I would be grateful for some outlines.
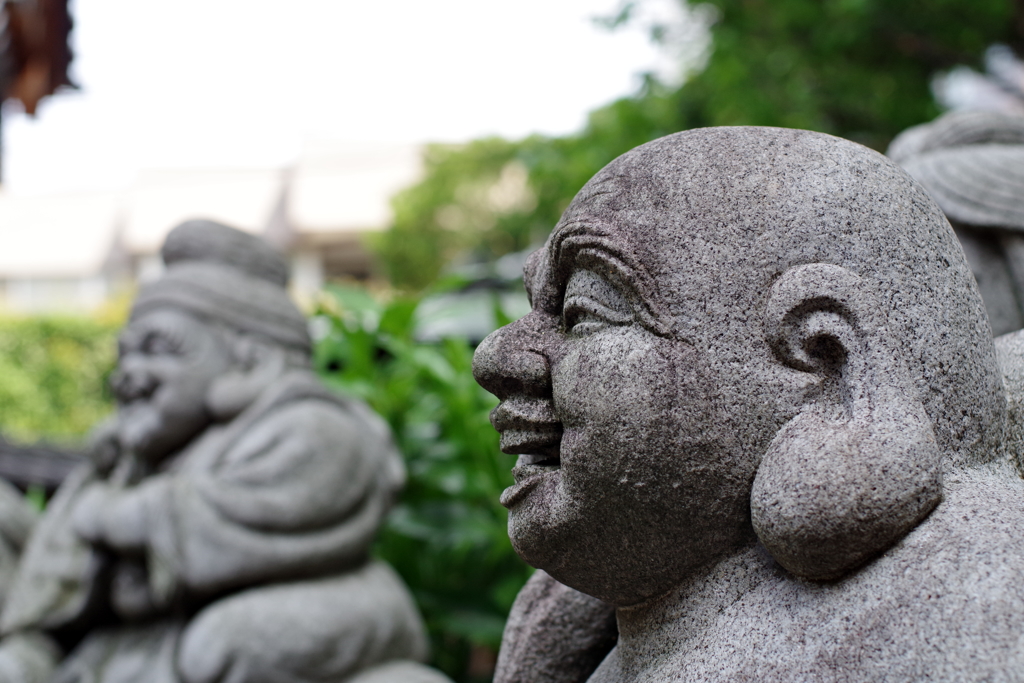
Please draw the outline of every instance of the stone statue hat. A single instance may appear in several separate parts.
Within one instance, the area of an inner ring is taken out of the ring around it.
[[[1024,116],[986,111],[962,111],[947,114],[932,122],[908,129],[894,139],[887,154],[925,187],[951,220],[973,226],[995,227],[1024,232]]]
[[[284,256],[258,237],[210,220],[190,220],[174,228],[169,234],[160,253],[168,269],[160,279],[142,287],[132,309],[132,319],[157,308],[171,307],[186,311],[201,318],[222,322],[237,330],[262,336],[278,344],[308,353],[311,345],[306,319],[289,297],[285,288],[289,277],[288,266]]]

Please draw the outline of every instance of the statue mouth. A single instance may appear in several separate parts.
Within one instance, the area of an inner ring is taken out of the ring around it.
[[[515,483],[503,491],[499,500],[500,504],[510,509],[524,498],[535,488],[550,477],[560,477],[560,459],[558,455],[538,454],[519,455],[516,466],[512,470]]]
[[[512,455],[527,456],[532,457],[536,456],[553,457],[557,459],[562,435],[561,425],[546,425],[535,430],[515,429],[501,432],[500,448],[502,452]]]
[[[519,455],[512,473],[516,483],[503,492],[500,501],[507,508],[521,499],[548,475],[561,469],[560,450],[563,428],[555,413],[551,399],[537,399],[516,397],[502,403],[491,414],[491,422],[501,435],[500,447],[503,453]]]
[[[516,464],[512,471],[515,484],[504,491],[500,499],[501,504],[508,507],[522,498],[548,475],[560,471],[561,461],[560,457],[561,427],[559,424],[557,431],[543,431],[530,433],[516,432],[506,432],[502,434],[502,451],[506,448],[506,437],[510,445],[521,446]]]
[[[518,483],[532,476],[542,474],[560,469],[560,458],[558,454],[523,454],[518,457],[516,465],[512,471],[514,479]]]
[[[537,399],[521,397],[516,397],[505,401],[492,411],[490,418],[493,426],[501,434],[500,447],[502,452],[513,455],[538,454],[557,458],[558,450],[562,435],[562,425],[555,414],[551,399]]]
[[[514,449],[518,455],[516,464],[512,470],[513,477],[517,485],[522,483],[529,479],[560,469],[561,463],[560,455],[561,435],[561,426],[556,432],[522,433],[523,432],[502,433],[502,450],[505,451],[506,441],[511,445],[520,446]]]

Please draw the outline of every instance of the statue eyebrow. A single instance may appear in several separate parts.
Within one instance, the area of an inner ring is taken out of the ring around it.
[[[597,196],[617,193],[622,191],[624,185],[628,185],[633,179],[629,174],[623,173],[606,173],[600,179],[594,178],[585,185],[578,195],[577,201],[587,202]]]

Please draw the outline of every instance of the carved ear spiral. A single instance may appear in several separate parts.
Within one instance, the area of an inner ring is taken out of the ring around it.
[[[751,493],[752,522],[757,535],[776,560],[793,574],[810,579],[835,579],[893,545],[931,511],[941,498],[941,456],[928,418],[887,336],[885,319],[867,283],[850,271],[830,264],[812,264],[789,269],[772,287],[764,321],[768,340],[780,360],[793,369],[816,375],[818,389],[803,410],[776,434],[760,464]]]

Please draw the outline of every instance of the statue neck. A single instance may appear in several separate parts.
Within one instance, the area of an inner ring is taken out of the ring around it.
[[[666,594],[641,604],[617,610],[619,637],[615,659],[621,680],[645,680],[652,674],[648,670],[671,659],[671,654],[685,652],[692,641],[698,639],[728,607],[765,582],[777,579],[781,571],[761,544],[751,543],[727,558],[706,566]],[[652,651],[664,655],[652,658]]]

